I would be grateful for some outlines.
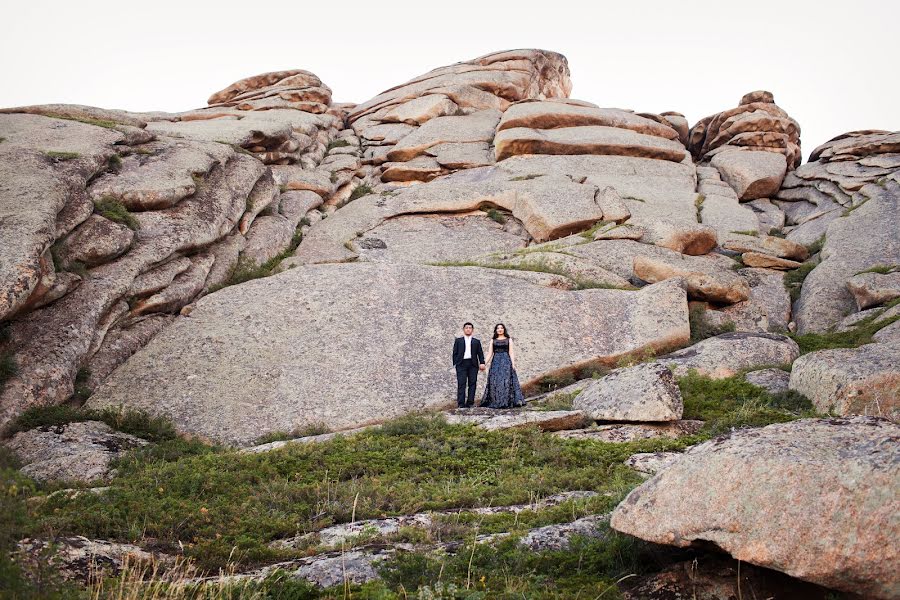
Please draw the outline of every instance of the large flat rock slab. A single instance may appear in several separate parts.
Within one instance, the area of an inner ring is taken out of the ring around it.
[[[680,162],[687,158],[687,152],[680,142],[652,135],[648,135],[627,129],[597,125],[589,125],[554,129],[534,129],[526,127],[516,127],[499,131],[494,139],[496,159],[500,161],[513,156],[528,154],[591,154],[632,156]]]
[[[448,351],[461,322],[473,321],[477,332],[486,332],[499,319],[508,325],[517,342],[519,379],[527,389],[545,375],[562,375],[595,365],[611,365],[624,356],[650,349],[662,350],[686,343],[689,335],[686,295],[677,279],[634,291],[597,289],[577,291],[553,289],[486,268],[360,263],[344,265],[320,265],[291,269],[279,275],[224,289],[199,300],[188,317],[181,317],[109,377],[87,402],[89,406],[123,405],[169,416],[181,430],[244,446],[267,432],[289,431],[318,422],[337,430],[386,420],[412,411],[452,407],[456,383]]]
[[[690,448],[682,458],[636,489],[616,508],[611,519],[612,528],[650,541],[682,547],[709,541],[739,560],[782,572],[826,587],[853,592],[867,598],[896,598],[900,589],[900,556],[896,542],[900,524],[896,492],[900,484],[900,425],[871,417],[808,419],[756,429],[741,430]]]

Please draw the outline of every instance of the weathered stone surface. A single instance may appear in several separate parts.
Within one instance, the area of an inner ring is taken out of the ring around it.
[[[590,259],[572,255],[564,247],[556,248],[548,247],[547,251],[542,251],[539,246],[530,246],[527,252],[509,253],[504,254],[496,253],[477,258],[473,261],[482,266],[498,269],[508,269],[509,274],[533,271],[534,273],[551,272],[567,278],[569,284],[568,288],[611,287],[623,289],[635,289],[626,278],[596,264]]]
[[[660,438],[673,439],[683,436],[696,434],[703,425],[703,421],[695,420],[683,420],[674,422],[655,424],[637,424],[633,423],[605,424],[598,425],[583,429],[567,431],[559,431],[552,434],[560,437],[570,439],[589,439],[602,442],[617,443],[631,442],[636,440]]]
[[[748,207],[741,205],[736,197],[732,195],[722,195],[717,193],[712,195],[705,195],[700,210],[702,223],[715,229],[720,244],[733,237],[750,232],[758,232],[760,226],[758,216]]]
[[[682,452],[652,452],[650,453],[638,453],[633,455],[626,459],[625,464],[635,470],[645,475],[654,475],[675,463],[682,455]]]
[[[380,117],[381,121],[406,123],[412,125],[420,125],[427,121],[436,117],[455,115],[459,108],[457,104],[444,95],[440,94],[432,94],[417,98],[396,106]]]
[[[391,88],[368,101],[358,105],[349,113],[351,123],[366,115],[429,93],[443,93],[460,106],[505,109],[510,102],[526,98],[542,98],[567,97],[571,89],[568,65],[563,55],[543,50],[516,50],[493,53],[468,61],[435,69],[404,84]]]
[[[59,576],[64,580],[75,581],[88,585],[96,585],[97,578],[116,577],[126,567],[131,569],[145,567],[149,569],[159,566],[164,570],[165,566],[173,564],[175,559],[171,556],[159,553],[148,552],[136,545],[97,539],[91,539],[81,536],[56,536],[51,540],[28,538],[19,541],[13,554],[17,563],[23,565],[26,572],[35,573],[48,568],[48,563],[54,574]]]
[[[444,351],[435,344],[433,335],[451,335],[461,320],[472,320],[480,332],[502,314],[520,348],[519,377],[526,389],[543,376],[614,361],[630,353],[676,346],[689,338],[685,293],[676,281],[651,286],[636,292],[598,289],[569,292],[536,285],[484,269],[362,264],[301,267],[224,290],[199,300],[190,316],[176,321],[115,372],[89,399],[88,406],[120,404],[171,416],[180,429],[243,445],[270,431],[284,431],[319,422],[338,429],[366,424],[420,409],[451,405],[456,386]],[[406,318],[384,328],[361,305],[369,306],[378,302],[384,315],[401,309]],[[356,332],[352,337],[334,337],[324,318]],[[368,348],[384,337],[383,352],[374,359]],[[334,349],[328,362],[320,360],[322,345]],[[427,322],[434,334],[422,336],[421,324]],[[278,326],[273,327],[269,314],[281,314]],[[414,359],[417,377],[406,376]],[[527,317],[529,326],[518,328],[515,323]],[[301,285],[305,294],[291,293]],[[439,314],[443,327],[433,320]],[[210,352],[219,357],[210,363]],[[388,340],[407,340],[398,345]]]
[[[601,539],[607,535],[605,529],[601,529],[601,525],[606,525],[609,520],[609,515],[594,515],[578,519],[569,523],[565,523],[540,527],[532,530],[522,537],[519,544],[536,552],[562,550],[569,548],[572,538],[577,537]]]
[[[739,198],[744,201],[774,196],[779,190],[787,170],[787,165],[784,155],[768,152],[760,152],[735,150],[717,153],[709,163],[720,172],[722,179],[732,187]]]
[[[731,152],[736,148],[740,149],[764,151],[783,154],[786,158],[788,169],[792,169],[798,166],[801,160],[800,145],[800,126],[787,113],[774,104],[770,92],[766,97],[757,94],[745,95],[737,108],[731,109],[703,118],[690,129],[689,146],[696,161],[712,158],[720,153]]]
[[[130,250],[114,261],[94,268],[73,291],[46,307],[30,312],[15,320],[9,328],[11,346],[16,349],[15,359],[19,367],[17,376],[7,381],[0,395],[0,423],[4,424],[28,406],[60,403],[72,395],[76,371],[99,344],[94,342],[97,332],[105,327],[102,322],[111,307],[122,301],[137,276],[174,255],[191,252],[215,242],[233,230],[245,208],[248,195],[265,168],[260,162],[241,154],[234,153],[226,165],[214,168],[197,194],[189,202],[183,201],[169,209],[133,213],[140,226]]]
[[[405,162],[388,162],[384,164],[381,179],[385,182],[396,182],[429,181],[446,172],[439,163],[433,158],[429,156],[417,156]]]
[[[750,288],[750,296],[748,300],[713,310],[707,310],[704,316],[716,326],[729,322],[734,325],[736,331],[751,332],[772,332],[779,333],[787,331],[791,320],[791,301],[790,296],[784,285],[784,272],[768,269],[745,268],[738,271],[739,275],[748,281]]]
[[[900,270],[885,274],[877,273],[862,273],[854,276],[847,280],[847,288],[854,298],[858,309],[862,310],[883,304],[900,297]]]
[[[683,546],[702,541],[712,542],[739,560],[780,571],[814,583],[875,598],[894,598],[900,586],[897,549],[893,541],[899,527],[895,491],[900,484],[900,458],[896,441],[900,427],[887,421],[858,416],[850,419],[808,419],[751,430],[741,430],[688,449],[683,458],[630,493],[612,514],[611,525],[617,530],[655,542]]]
[[[3,444],[17,454],[23,464],[22,473],[41,481],[90,481],[107,478],[110,474],[109,462],[129,449],[147,444],[145,440],[113,430],[104,423],[96,421],[84,421],[55,426],[45,426],[18,433]]]
[[[59,245],[57,254],[64,268],[78,262],[90,267],[108,262],[127,251],[133,242],[134,232],[126,226],[108,219],[97,214],[93,214]]]
[[[433,157],[440,166],[449,169],[468,169],[495,164],[494,155],[488,142],[465,142],[455,143],[443,143],[432,146],[428,149],[427,154]]]
[[[191,257],[191,266],[186,270],[175,277],[169,286],[155,294],[134,304],[130,313],[135,316],[156,312],[173,312],[178,310],[195,298],[202,291],[209,272],[215,260],[215,256],[205,251]]]
[[[107,331],[97,351],[92,355],[88,364],[90,375],[86,384],[87,388],[93,390],[116,368],[146,344],[160,331],[172,322],[175,316],[166,314],[149,315],[140,319],[135,323],[120,327],[113,327]]]
[[[889,179],[882,187],[874,185],[867,186],[872,198],[845,216],[836,219],[829,224],[824,246],[821,255],[823,260],[804,280],[800,298],[795,307],[795,319],[800,333],[823,332],[838,324],[846,315],[857,310],[856,300],[847,288],[847,281],[862,271],[880,265],[900,265],[900,239],[895,232],[900,231],[900,213],[897,209],[900,198],[900,184]]]
[[[791,371],[790,388],[806,395],[820,412],[833,411],[840,415],[862,414],[900,418],[900,345],[893,343],[876,343],[864,345],[854,349],[823,350],[811,353],[797,359]]]
[[[498,162],[510,157],[525,154],[590,154],[630,156],[680,162],[686,159],[687,153],[680,142],[615,127],[599,126],[581,126],[555,129],[537,129],[518,127],[498,131],[494,139],[495,153]]]
[[[622,224],[631,217],[631,213],[613,186],[608,186],[598,192],[596,199],[601,208],[604,220]]]
[[[626,223],[619,225],[611,223],[597,229],[594,233],[593,240],[597,241],[602,240],[633,240],[637,241],[641,239],[646,235],[646,231],[642,227],[630,225]]]
[[[128,291],[128,295],[132,297],[144,297],[159,291],[170,285],[175,277],[190,268],[192,263],[189,258],[182,256],[174,256],[172,259],[152,268],[148,271],[137,276],[134,280]]]
[[[793,340],[784,335],[760,333],[726,333],[702,341],[694,345],[658,358],[659,363],[673,368],[676,376],[683,376],[693,369],[701,375],[715,379],[731,377],[741,370],[755,367],[786,364],[793,363],[800,355],[799,347]]]
[[[501,131],[513,128],[552,129],[585,126],[604,126],[630,130],[635,132],[674,140],[678,138],[677,132],[668,126],[625,110],[575,105],[561,101],[526,101],[514,104],[505,111],[497,129]]]
[[[544,431],[554,431],[576,429],[584,424],[586,416],[581,410],[563,411],[543,411],[527,410],[505,411],[499,412],[494,409],[466,409],[448,412],[445,418],[449,424],[471,424],[490,431],[524,427],[536,427]]]
[[[525,247],[529,236],[495,221],[479,210],[469,215],[454,215],[400,216],[386,221],[352,241],[353,250],[359,254],[361,260],[397,262],[421,262],[464,261],[485,253],[500,252],[511,252]]]
[[[290,245],[294,234],[295,228],[287,219],[280,215],[265,215],[255,220],[246,238],[246,244],[240,258],[250,265],[259,266],[264,264],[286,250]]]
[[[758,237],[746,235],[734,235],[722,243],[722,247],[730,251],[743,253],[750,252],[769,254],[776,257],[799,261],[804,261],[809,257],[809,253],[805,246],[786,239],[770,236],[764,236]]]
[[[671,371],[665,365],[654,363],[647,363],[631,367],[617,369],[587,386],[574,400],[573,408],[583,411],[591,419],[606,421],[635,421],[639,422],[676,421],[681,418],[683,411],[681,394]]]
[[[873,335],[873,340],[877,342],[887,343],[892,342],[900,343],[900,321],[896,321],[891,324],[881,329],[874,334]]]
[[[745,252],[741,258],[744,264],[752,268],[758,268],[782,270],[792,270],[800,267],[803,263],[756,252]]]
[[[0,319],[10,316],[26,302],[46,270],[40,263],[55,238],[57,214],[66,206],[70,188],[82,187],[91,176],[105,169],[108,160],[114,153],[111,146],[125,137],[119,132],[78,122],[25,114],[1,114],[0,119],[0,137],[5,138],[0,146],[0,212],[4,216],[0,232]],[[75,157],[69,160],[58,160],[47,154],[53,152]]]
[[[194,178],[208,173],[214,165],[226,162],[232,150],[223,144],[164,138],[141,146],[136,153],[121,159],[121,165],[115,172],[103,174],[90,184],[89,194],[95,201],[104,198],[114,198],[130,210],[138,211],[168,208],[196,192],[197,182]]]
[[[750,287],[746,280],[732,270],[733,261],[721,255],[710,255],[693,257],[682,255],[676,252],[659,249],[655,256],[642,255],[634,258],[633,267],[635,276],[645,281],[653,283],[675,277],[684,278],[689,295],[692,299],[705,300],[731,304],[749,299]]]
[[[277,165],[271,168],[275,182],[285,190],[307,190],[312,191],[324,198],[328,197],[335,191],[335,185],[330,178],[330,173],[324,170],[306,170],[301,167],[293,165]]]
[[[495,130],[501,116],[501,112],[494,110],[485,110],[462,116],[452,116],[438,117],[430,120],[401,139],[387,155],[387,159],[391,161],[408,161],[424,153],[430,148],[439,144],[456,143],[490,142],[494,137]]]
[[[322,81],[313,73],[300,69],[294,69],[265,73],[245,78],[230,85],[226,88],[211,95],[208,101],[210,105],[223,103],[262,89],[274,87],[316,87],[322,85]]]
[[[585,229],[602,218],[602,211],[595,201],[596,187],[576,184],[564,176],[549,176],[526,180],[510,181],[500,169],[488,167],[458,172],[423,185],[395,191],[392,195],[370,195],[354,201],[314,228],[299,246],[293,259],[288,259],[284,265],[329,262],[342,262],[356,258],[356,253],[346,248],[345,244],[357,237],[359,231],[365,232],[394,217],[411,214],[444,213],[464,213],[484,207],[496,206],[510,211],[536,241],[545,241]]]
[[[765,389],[770,393],[775,394],[787,391],[789,387],[789,382],[791,377],[790,373],[780,369],[764,369],[756,371],[752,371],[746,374],[744,378],[747,382]]]

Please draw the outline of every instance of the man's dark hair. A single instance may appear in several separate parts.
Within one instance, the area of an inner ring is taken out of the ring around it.
[[[463,328],[467,327],[465,326],[471,326],[474,330],[474,325],[470,322],[466,322],[465,324],[464,322]]]

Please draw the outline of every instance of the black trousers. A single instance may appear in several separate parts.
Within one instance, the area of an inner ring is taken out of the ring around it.
[[[474,359],[464,359],[456,365],[457,385],[457,403],[459,407],[470,406],[474,405],[476,385],[479,368],[477,361]]]

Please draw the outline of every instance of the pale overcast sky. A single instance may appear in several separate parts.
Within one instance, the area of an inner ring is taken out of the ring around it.
[[[684,113],[691,124],[705,116],[734,106],[745,92],[762,88],[774,92],[777,103],[801,123],[804,154],[835,135],[858,128],[900,129],[898,61],[900,2],[866,0],[811,2],[757,0],[753,2],[673,1],[568,2],[410,1],[227,2],[154,0],[146,1],[4,2],[0,51],[0,106],[63,102],[133,110],[178,111],[203,106],[210,94],[241,78],[271,70],[302,68],[315,72],[334,90],[334,100],[361,102],[381,91],[435,67],[506,49],[529,47],[551,49],[568,56],[574,87],[572,96],[599,104],[652,112],[674,110]]]

